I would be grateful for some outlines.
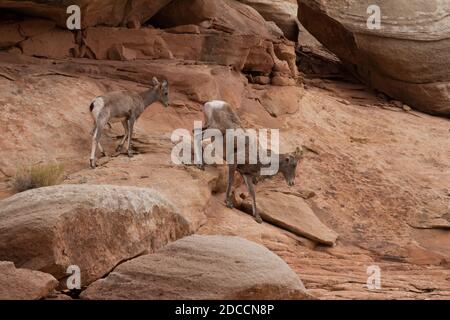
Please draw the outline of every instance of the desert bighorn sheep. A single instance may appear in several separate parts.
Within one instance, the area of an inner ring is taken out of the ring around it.
[[[227,207],[232,208],[233,204],[230,198],[231,194],[231,190],[234,180],[235,171],[239,172],[243,178],[249,192],[252,198],[252,210],[254,218],[259,223],[263,222],[257,211],[256,202],[256,196],[254,186],[259,180],[272,177],[281,172],[289,186],[293,186],[295,183],[296,170],[298,162],[302,157],[304,149],[297,147],[295,151],[291,153],[274,155],[273,159],[278,160],[278,171],[272,175],[262,176],[260,169],[270,167],[270,164],[265,165],[258,159],[256,164],[245,163],[243,164],[236,164],[236,158],[234,164],[228,164],[228,180],[225,200]],[[205,124],[202,128],[202,132],[207,129],[215,129],[220,130],[224,135],[227,129],[241,129],[241,121],[238,116],[227,102],[216,100],[204,103],[203,111],[205,118]],[[241,151],[234,149],[234,156],[236,157],[236,153]],[[226,151],[225,138],[224,140],[224,148]],[[268,150],[270,154],[274,151]],[[226,156],[224,151],[224,161]],[[245,161],[248,162],[248,157]]]
[[[90,160],[90,166],[95,169],[95,157],[97,146],[104,156],[105,153],[99,141],[101,136],[102,131],[108,122],[117,122],[121,121],[125,131],[124,135],[116,150],[117,152],[121,151],[127,138],[127,152],[129,157],[132,157],[131,142],[135,122],[148,106],[159,100],[167,108],[169,104],[168,93],[169,95],[169,83],[165,80],[161,83],[153,76],[152,83],[153,87],[143,92],[139,93],[125,90],[109,92],[104,95],[96,97],[90,104],[90,108],[91,114],[94,120],[94,128],[92,132],[92,146]]]

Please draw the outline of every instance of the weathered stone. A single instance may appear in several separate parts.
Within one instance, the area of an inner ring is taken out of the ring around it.
[[[162,39],[158,30],[148,28],[136,30],[132,29],[122,28],[93,27],[86,30],[84,40],[88,48],[94,53],[96,58],[102,60],[108,59],[119,60],[130,60],[138,58],[143,59],[168,59],[172,58],[172,54],[163,39]]]
[[[257,194],[257,205],[258,211],[264,220],[299,235],[320,243],[328,245],[335,245],[338,235],[320,221],[304,199],[296,196],[275,192],[264,191]],[[251,210],[251,206],[250,197],[242,204],[247,210]]]
[[[82,299],[186,299],[190,300],[203,299],[301,299],[309,297],[299,277],[276,255],[261,245],[237,237],[215,236],[200,236],[196,235],[181,239],[163,248],[156,253],[139,257],[120,265],[104,279],[99,280],[92,284],[81,294]]]
[[[299,31],[297,17],[298,6],[296,0],[238,0],[252,7],[258,11],[267,21],[271,21],[275,22],[278,27],[283,31],[285,37],[290,40],[297,42],[298,35]]]
[[[0,259],[14,262],[18,266],[50,273],[58,279],[65,277],[68,265],[76,265],[80,267],[82,285],[87,284],[103,276],[119,263],[143,253],[150,252],[173,240],[189,234],[190,226],[171,204],[156,192],[150,189],[131,187],[84,185],[61,185],[25,191],[0,202]]]
[[[295,86],[296,84],[296,80],[287,76],[279,75],[275,75],[271,80],[271,84],[275,86]]]
[[[26,19],[28,20],[21,21],[20,24],[20,33],[25,37],[34,37],[41,34],[48,32],[53,29],[55,28],[55,23],[50,20],[38,19]]]
[[[2,49],[10,47],[15,45],[24,40],[25,38],[19,31],[19,24],[17,23],[9,23],[5,24],[0,24],[0,32],[1,36],[0,41],[0,49]]]
[[[0,300],[37,300],[45,297],[55,289],[59,282],[51,275],[42,272],[24,269],[15,268],[14,262],[0,261]]]
[[[71,50],[77,46],[75,42],[74,35],[73,33],[67,30],[57,29],[53,29],[49,31],[38,35],[37,35],[26,40],[20,43],[20,47],[25,55],[40,57],[50,58],[55,59],[61,59],[71,57]],[[58,45],[49,45],[49,43],[54,43]]]
[[[302,89],[298,87],[294,86],[287,86],[282,88],[276,87],[269,88],[260,96],[260,101],[263,106],[267,111],[271,115],[275,117],[292,114],[298,111],[300,106],[300,102],[302,97]]]
[[[116,26],[125,26],[130,22],[136,22],[143,23],[150,19],[153,15],[170,2],[170,0],[135,0],[131,1],[115,0],[76,0],[70,2],[70,5],[78,5],[81,9],[81,22],[83,28],[99,25]],[[50,2],[36,1],[5,0],[0,3],[0,8],[8,9],[12,9],[17,12],[52,20],[57,23],[60,27],[66,27],[66,21],[69,16],[66,11],[68,6],[64,1],[52,1]]]
[[[155,25],[162,28],[170,28],[182,25],[194,24],[199,25],[206,21],[210,21],[210,28],[227,33],[246,35],[256,35],[263,38],[269,39],[273,38],[276,32],[255,9],[233,0],[218,0],[214,1],[202,0],[185,1],[183,0],[174,0],[157,13],[151,21]]]
[[[368,84],[416,109],[433,114],[450,116],[450,75],[447,69],[441,66],[450,64],[450,18],[447,14],[450,10],[450,3],[446,1],[432,0],[428,1],[414,0],[403,0],[399,1],[381,0],[375,2],[370,0],[349,2],[345,0],[299,0],[299,18],[303,25],[321,42],[344,62],[352,68],[356,74]],[[379,5],[382,15],[382,28],[370,30],[367,26],[367,10],[370,5]]]

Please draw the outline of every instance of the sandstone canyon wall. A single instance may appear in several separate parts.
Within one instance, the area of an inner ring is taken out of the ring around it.
[[[295,0],[196,0],[70,1],[81,8],[83,30],[69,31],[65,26],[67,1],[28,1],[0,0],[0,255],[0,299],[70,299],[65,289],[69,265],[80,266],[82,291],[70,295],[76,299],[202,299],[450,299],[450,172],[449,119],[428,114],[448,115],[448,71],[443,67],[448,60],[446,1],[378,1],[381,7],[395,9],[396,16],[389,14],[381,31],[366,32],[362,1],[299,1],[299,19],[327,48],[300,29],[300,43],[296,43],[298,31]],[[175,165],[171,160],[173,130],[192,130],[194,121],[203,120],[202,103],[214,99],[227,100],[247,128],[280,130],[280,152],[294,151],[297,146],[305,146],[305,155],[297,167],[297,185],[288,188],[282,176],[260,182],[256,187],[258,207],[265,223],[258,224],[252,219],[250,198],[242,179],[236,175],[233,210],[223,204],[227,173],[225,165],[206,166],[204,172],[193,165]],[[146,91],[154,76],[170,82],[169,108],[153,103],[138,120],[133,138],[133,158],[113,151],[124,134],[122,125],[114,123],[105,130],[101,141],[108,155],[100,158],[94,171],[88,165],[92,125],[89,105],[93,98],[112,90]],[[65,170],[61,184],[18,193],[14,188],[15,175],[23,165],[63,163]],[[367,269],[377,265],[382,273],[381,289],[367,289]],[[379,94],[344,71],[335,53],[363,81],[398,100]],[[405,103],[427,114],[406,108]]]
[[[393,1],[387,0],[371,1],[319,0],[299,0],[299,20],[314,36],[343,61],[367,84],[422,111],[439,115],[450,116],[450,72],[448,66],[450,62],[450,1],[446,0],[407,0]],[[368,30],[367,21],[370,15],[367,10],[370,5],[378,5],[381,10],[381,29]]]

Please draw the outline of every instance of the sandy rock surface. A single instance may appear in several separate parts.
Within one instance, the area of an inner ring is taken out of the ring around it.
[[[122,264],[104,279],[95,282],[84,291],[81,297],[85,299],[173,299],[188,300],[205,299],[209,300],[222,299],[232,300],[239,299],[303,299],[309,296],[297,275],[280,258],[264,247],[238,237],[216,236],[201,236],[195,235],[177,241],[165,247],[154,254],[142,256]]]

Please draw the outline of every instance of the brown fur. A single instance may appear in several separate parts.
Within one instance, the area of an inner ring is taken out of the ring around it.
[[[228,207],[232,208],[233,204],[230,198],[232,185],[233,185],[235,172],[239,172],[243,178],[253,201],[252,202],[253,215],[256,221],[260,223],[263,221],[257,211],[256,202],[256,194],[254,188],[254,184],[263,179],[271,177],[267,176],[261,176],[261,168],[266,167],[258,159],[258,163],[254,164],[228,164],[228,179],[225,202]],[[206,103],[203,110],[205,118],[205,124],[202,129],[218,129],[225,135],[227,129],[237,129],[242,128],[241,121],[228,103],[224,103],[221,108],[212,108]],[[279,166],[279,172],[281,172],[289,185],[295,184],[295,177],[297,164],[302,154],[301,148],[297,148],[295,152],[287,154],[278,154]],[[248,143],[246,143],[246,153],[248,154]],[[227,150],[225,140],[224,142],[224,150]],[[236,148],[234,156],[236,161]],[[226,156],[224,151],[224,161]],[[246,158],[248,160],[248,155]]]
[[[125,132],[124,136],[118,146],[116,151],[121,151],[126,140],[128,140],[127,152],[130,157],[132,156],[131,145],[131,140],[133,133],[135,122],[148,106],[154,102],[159,101],[168,107],[168,84],[166,80],[162,84],[155,78],[153,78],[153,87],[146,91],[139,93],[125,90],[110,92],[104,95],[98,97],[93,100],[90,106],[90,110],[94,121],[94,128],[92,132],[92,145],[90,161],[91,168],[95,168],[95,155],[97,146],[104,155],[106,155],[99,141],[104,127],[110,122],[122,122]]]

